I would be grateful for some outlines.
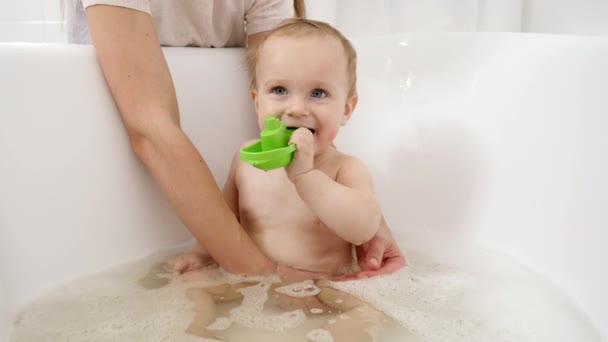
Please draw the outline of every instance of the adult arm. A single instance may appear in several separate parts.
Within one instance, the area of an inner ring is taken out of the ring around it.
[[[266,274],[275,270],[275,266],[255,245],[242,228],[222,196],[208,167],[198,151],[180,127],[179,112],[173,82],[156,34],[150,15],[136,10],[106,5],[93,5],[86,10],[90,34],[105,78],[129,135],[133,150],[145,165],[182,222],[216,261],[228,271],[249,274]]]

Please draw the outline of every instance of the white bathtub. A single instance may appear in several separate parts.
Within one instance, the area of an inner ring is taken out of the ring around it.
[[[342,148],[363,158],[371,167],[383,209],[394,232],[421,229],[454,233],[489,244],[521,260],[568,292],[604,336],[608,336],[608,272],[602,261],[608,259],[608,134],[608,39],[524,34],[448,34],[375,37],[355,40],[360,57],[359,76],[360,103],[350,124],[342,130],[338,143]],[[130,149],[127,138],[90,47],[57,45],[0,44],[0,339],[7,334],[10,319],[22,304],[67,281],[184,241],[189,236]],[[248,98],[241,49],[165,49],[176,85],[185,130],[206,158],[219,183],[223,183],[233,150],[245,139],[257,135],[253,111]]]

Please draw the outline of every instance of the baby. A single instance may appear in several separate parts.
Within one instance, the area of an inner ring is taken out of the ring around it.
[[[357,104],[356,81],[356,53],[349,41],[335,29],[326,23],[302,19],[293,19],[285,22],[271,32],[256,48],[248,52],[247,60],[251,78],[251,93],[261,130],[267,117],[275,117],[284,121],[287,127],[297,128],[289,141],[297,146],[293,161],[286,167],[265,172],[243,162],[235,154],[223,192],[226,201],[250,236],[266,255],[276,263],[298,269],[334,276],[349,272],[353,263],[353,245],[366,242],[374,236],[380,223],[382,213],[374,195],[372,180],[366,166],[358,159],[339,151],[333,142],[340,128],[349,121]],[[367,328],[383,315],[354,297],[320,285],[322,291],[316,298],[331,308],[342,311],[351,311],[349,324],[332,324],[325,327],[337,341],[371,340]],[[179,272],[189,271],[203,265],[208,257],[202,250],[177,257],[172,267]],[[212,321],[211,317],[198,317],[199,329],[201,323]],[[191,298],[197,303],[208,303],[207,298]],[[234,291],[233,287],[218,291]],[[197,296],[205,296],[204,288]],[[198,315],[206,311],[198,308]],[[221,297],[235,298],[226,294]],[[197,333],[205,336],[204,330]],[[217,287],[212,294],[217,295]]]

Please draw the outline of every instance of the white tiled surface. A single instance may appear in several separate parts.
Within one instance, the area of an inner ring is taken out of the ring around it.
[[[334,23],[342,31],[352,37],[387,33],[465,31],[533,32],[582,35],[608,35],[608,0],[433,0],[307,0],[309,16]]]
[[[41,42],[58,43],[66,41],[61,22],[62,18],[61,11],[61,0],[24,0],[20,1],[12,0],[0,0],[0,42]]]
[[[608,36],[608,0],[525,0],[525,4],[523,22],[523,29],[530,32],[553,33],[564,33],[582,35],[597,35]]]
[[[61,43],[66,41],[65,34],[62,23],[58,21],[50,22],[33,21],[28,22],[10,21],[0,21],[0,42],[28,42]]]
[[[10,322],[10,317],[7,310],[7,302],[5,298],[5,292],[2,279],[0,277],[0,338],[5,338],[9,333],[9,328],[8,324],[2,322]]]
[[[40,20],[43,14],[42,11],[42,0],[21,1],[1,0],[0,3],[0,21],[19,20]]]
[[[24,0],[20,1],[12,0],[0,0],[0,21],[31,21],[60,20],[61,16],[61,12],[60,8],[61,4],[61,0]]]
[[[409,32],[480,31],[534,32],[585,35],[599,35],[608,36],[608,0],[415,0],[307,0],[309,17],[332,23],[350,37],[374,34]],[[17,42],[66,42],[65,34],[61,24],[61,0],[0,0],[0,41]]]

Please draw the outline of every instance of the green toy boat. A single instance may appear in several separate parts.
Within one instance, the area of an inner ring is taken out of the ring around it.
[[[267,171],[289,165],[293,158],[293,155],[296,150],[296,144],[288,144],[291,136],[295,129],[288,129],[280,119],[273,117],[269,117],[265,119],[265,125],[264,129],[260,134],[260,139],[259,141],[240,150],[240,159],[245,162],[250,164],[257,168]]]

